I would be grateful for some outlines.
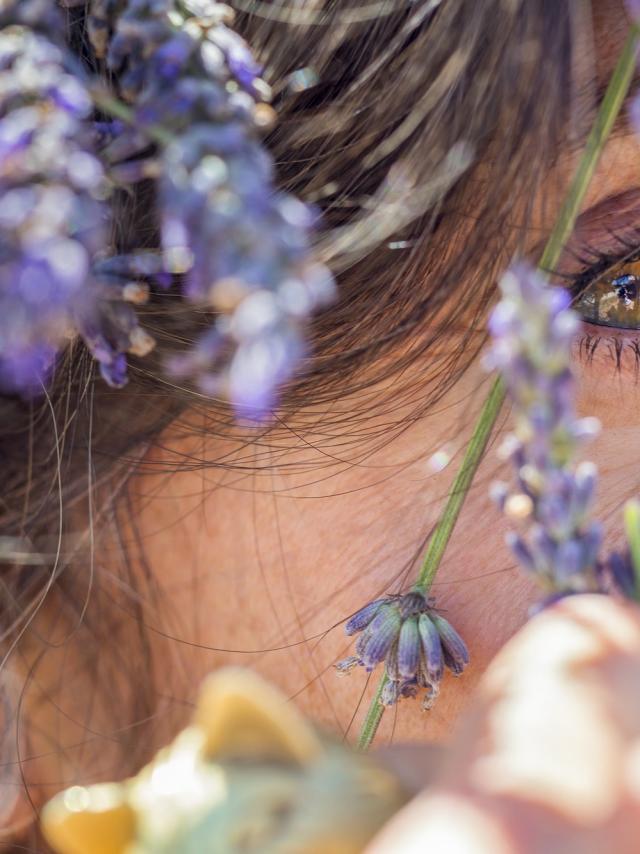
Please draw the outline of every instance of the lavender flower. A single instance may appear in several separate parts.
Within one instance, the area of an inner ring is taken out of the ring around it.
[[[595,466],[588,461],[575,465],[574,459],[580,445],[598,432],[599,426],[594,418],[577,419],[574,407],[574,381],[570,368],[570,347],[580,320],[569,308],[570,298],[563,290],[549,287],[537,272],[520,263],[505,275],[500,284],[503,298],[492,313],[489,328],[494,341],[487,364],[501,371],[515,410],[516,424],[514,432],[503,445],[503,455],[511,459],[516,471],[516,489],[512,491],[506,484],[495,484],[492,489],[493,497],[507,515],[522,522],[528,529],[528,537],[512,532],[507,536],[508,543],[522,567],[537,578],[549,595],[599,590],[597,559],[602,537],[601,526],[590,518],[592,501],[597,478]]]
[[[105,249],[107,215],[104,171],[92,148],[93,137],[88,121],[94,106],[77,64],[65,47],[62,22],[55,4],[41,0],[22,0],[5,4],[0,11],[0,189],[0,388],[25,394],[40,392],[53,369],[58,352],[79,334],[99,364],[102,375],[108,383],[116,387],[126,382],[126,351],[143,355],[154,345],[151,337],[140,328],[133,305],[144,300],[146,292],[134,281],[140,275],[135,256],[124,263],[119,258],[95,263],[96,256]]]
[[[43,13],[37,24],[52,26],[51,3],[23,0],[19,3],[5,5],[0,16],[0,160],[0,336],[0,387],[6,391],[34,392],[40,389],[52,370],[57,349],[75,334],[80,318],[91,318],[93,311],[90,272],[92,255],[101,245],[103,216],[99,198],[102,181],[102,168],[89,149],[86,129],[83,124],[92,107],[86,89],[68,69],[68,60],[63,48],[25,27],[7,24],[30,20]]]
[[[276,387],[290,378],[306,352],[306,327],[310,313],[333,297],[334,283],[328,270],[310,259],[310,236],[315,220],[311,210],[291,196],[275,191],[272,161],[259,142],[259,135],[275,114],[264,102],[270,93],[245,42],[227,26],[231,18],[230,8],[204,0],[188,0],[176,6],[169,0],[128,0],[119,16],[111,3],[101,0],[93,5],[92,30],[96,51],[105,52],[109,68],[118,75],[119,92],[134,106],[135,123],[104,150],[118,179],[135,181],[159,175],[159,196],[165,269],[181,276],[183,293],[189,300],[216,313],[212,325],[191,350],[172,359],[169,367],[177,378],[196,378],[203,392],[230,397],[239,412],[260,416],[273,405]],[[106,48],[103,35],[113,27],[115,35]]]
[[[355,649],[356,653],[335,665],[339,674],[347,673],[357,665],[371,671],[384,661],[387,677],[381,698],[383,705],[394,705],[401,697],[414,697],[419,689],[425,689],[423,708],[430,709],[437,697],[445,666],[459,676],[469,662],[468,651],[462,639],[448,621],[441,616],[421,591],[412,590],[406,594],[384,597],[367,604],[347,621],[345,630],[348,635],[359,634]]]
[[[258,416],[272,408],[277,386],[289,379],[305,354],[310,313],[330,299],[335,287],[328,269],[312,260],[310,240],[315,217],[308,207],[274,188],[273,164],[259,138],[276,114],[265,102],[270,92],[246,43],[229,28],[234,13],[226,6],[205,0],[93,0],[87,14],[87,30],[97,58],[103,60],[116,93],[92,85],[66,49],[64,25],[52,0],[6,0],[0,6],[0,236],[0,386],[27,394],[40,390],[52,371],[59,351],[78,335],[85,341],[110,386],[127,382],[127,353],[145,355],[155,342],[140,326],[134,306],[146,300],[151,286],[165,288],[175,283],[211,324],[194,347],[170,360],[174,376],[196,380],[204,392],[231,398],[239,411]],[[134,183],[150,179],[156,182],[162,238],[159,252],[106,256],[109,191],[113,183]],[[94,122],[92,97],[106,114]],[[108,164],[108,182],[93,147]],[[76,0],[63,0],[64,5],[80,5]]]

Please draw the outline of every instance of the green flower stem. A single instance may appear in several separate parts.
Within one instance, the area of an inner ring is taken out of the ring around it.
[[[624,518],[626,534],[635,578],[635,592],[637,597],[640,590],[640,502],[634,499],[627,502],[624,509]]]
[[[502,380],[499,376],[494,381],[480,413],[460,467],[454,481],[441,517],[428,544],[415,587],[424,594],[428,593],[435,576],[483,454],[505,397],[505,388]]]
[[[630,31],[604,97],[586,144],[585,149],[553,230],[542,254],[539,264],[540,269],[548,273],[556,267],[563,248],[572,232],[590,182],[607,139],[626,97],[633,75],[636,59],[636,46],[639,30],[635,24]],[[416,585],[423,593],[427,593],[435,577],[504,400],[505,390],[500,377],[494,382],[476,423],[461,465],[454,482],[442,515],[428,544]],[[362,726],[357,745],[359,749],[365,750],[371,745],[386,708],[380,704],[381,691],[388,677],[384,673]]]
[[[381,702],[381,697],[383,689],[388,679],[387,675],[385,672],[380,680],[375,694],[371,702],[360,732],[356,746],[360,750],[367,750],[370,746],[374,738],[386,707]]]

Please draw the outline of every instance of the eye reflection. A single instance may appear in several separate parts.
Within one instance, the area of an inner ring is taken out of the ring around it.
[[[616,264],[605,273],[583,289],[574,302],[574,307],[586,322],[614,328],[640,330],[640,259],[632,262],[627,261]]]

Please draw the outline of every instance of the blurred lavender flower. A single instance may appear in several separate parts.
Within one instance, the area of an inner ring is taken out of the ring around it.
[[[562,289],[549,287],[540,274],[521,263],[506,273],[501,282],[502,299],[493,312],[489,326],[493,341],[487,367],[500,369],[514,406],[516,422],[514,434],[508,437],[502,448],[503,455],[511,459],[516,471],[516,488],[513,492],[505,483],[492,485],[493,498],[505,513],[529,528],[526,537],[511,531],[508,543],[522,567],[536,577],[550,596],[600,589],[597,561],[602,538],[601,525],[589,518],[597,475],[595,466],[591,462],[574,463],[575,456],[582,442],[598,433],[599,423],[593,418],[577,419],[574,407],[574,380],[570,368],[570,351],[572,339],[579,325],[578,316],[569,308],[570,298]]]
[[[348,635],[359,634],[354,654],[335,665],[339,674],[347,673],[357,665],[371,671],[384,661],[387,678],[381,698],[382,705],[394,705],[400,698],[416,696],[418,689],[424,688],[423,709],[430,709],[438,695],[445,666],[457,676],[461,674],[468,663],[469,657],[465,643],[448,621],[441,616],[421,591],[412,590],[405,594],[384,597],[367,604],[347,621],[345,630]]]
[[[65,49],[63,24],[55,4],[44,0],[22,0],[3,4],[0,13],[0,227],[0,388],[27,394],[39,392],[51,373],[59,350],[79,334],[99,364],[102,375],[110,385],[119,386],[126,382],[126,352],[146,354],[154,342],[140,327],[132,304],[142,301],[143,293],[131,280],[139,273],[132,258],[114,274],[115,259],[95,265],[94,258],[104,249],[108,216],[104,203],[106,191],[102,166],[91,149],[92,137],[88,121],[94,106],[74,59]]]
[[[117,76],[120,95],[131,103],[136,120],[105,148],[115,179],[132,182],[158,176],[164,269],[180,278],[187,299],[214,312],[211,329],[188,352],[175,356],[168,367],[177,378],[195,378],[205,393],[229,397],[239,412],[259,418],[273,406],[277,387],[291,377],[306,352],[306,330],[310,313],[333,298],[335,284],[327,268],[311,260],[310,237],[314,222],[312,210],[289,195],[275,190],[272,160],[260,143],[260,133],[273,121],[274,111],[263,102],[270,92],[246,43],[227,26],[234,16],[230,8],[207,0],[126,0],[125,4],[94,0],[89,30],[97,53],[105,55],[108,66]]]
[[[86,89],[68,69],[64,49],[26,27],[7,25],[32,20],[54,32],[62,30],[52,4],[31,0],[22,0],[18,3],[3,5],[0,17],[0,192],[0,384],[2,390],[30,393],[40,390],[52,369],[58,347],[76,333],[78,317],[90,317],[93,311],[91,290],[86,286],[93,254],[102,240],[102,213],[99,198],[103,169],[89,150],[84,122],[92,107]]]

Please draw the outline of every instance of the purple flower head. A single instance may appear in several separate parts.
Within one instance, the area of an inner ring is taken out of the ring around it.
[[[338,674],[343,675],[359,665],[370,671],[384,661],[387,679],[381,699],[382,705],[392,705],[402,698],[415,696],[419,689],[424,689],[423,708],[429,709],[437,697],[445,666],[455,675],[461,674],[470,660],[465,643],[449,622],[436,611],[431,600],[418,590],[414,589],[405,594],[380,598],[364,606],[347,621],[345,628],[347,635],[358,634],[354,655],[336,664]]]
[[[575,463],[576,452],[583,441],[597,433],[598,426],[593,419],[579,419],[574,411],[575,385],[571,370],[571,345],[579,322],[564,291],[549,286],[538,272],[520,263],[506,273],[500,284],[502,298],[492,313],[489,326],[493,341],[487,360],[488,366],[500,370],[513,404],[516,420],[515,433],[504,442],[503,456],[512,460],[516,475],[513,492],[504,484],[493,485],[492,492],[502,510],[529,532],[510,532],[506,542],[524,570],[537,578],[548,592],[565,594],[599,589],[597,562],[602,535],[600,525],[591,520],[591,508],[597,480],[597,470],[591,462]]]
[[[306,205],[276,189],[273,162],[260,141],[262,129],[273,118],[273,111],[262,102],[269,95],[258,65],[245,42],[229,28],[229,9],[203,0],[188,0],[177,9],[163,0],[127,0],[120,12],[102,0],[95,11],[96,50],[105,50],[108,66],[119,78],[122,95],[130,102],[138,121],[109,147],[109,155],[127,160],[114,166],[120,181],[140,181],[157,175],[164,269],[178,277],[185,298],[212,315],[212,329],[188,352],[172,356],[166,366],[181,380],[193,380],[203,393],[228,397],[239,415],[255,420],[263,418],[276,406],[278,389],[293,377],[308,352],[307,329],[310,315],[333,297],[335,287],[329,270],[312,260],[312,230],[316,219]],[[104,28],[113,29],[113,38],[103,41]]]
[[[87,30],[94,52],[108,70],[109,99],[119,100],[124,119],[92,121],[93,101],[107,81],[92,90],[65,45],[65,24],[52,0],[6,0],[0,6],[0,183],[3,197],[0,224],[0,370],[4,386],[29,394],[44,384],[55,366],[55,354],[80,335],[110,386],[118,387],[127,382],[127,355],[143,356],[154,344],[138,323],[136,308],[152,290],[176,286],[210,324],[196,344],[168,359],[168,370],[205,393],[229,398],[240,416],[261,420],[277,405],[279,387],[293,378],[308,351],[309,316],[332,298],[335,288],[329,269],[312,260],[312,233],[316,218],[305,204],[276,189],[274,165],[260,138],[276,114],[265,102],[270,92],[246,43],[229,27],[233,16],[228,7],[205,0],[93,0],[87,11]],[[155,181],[161,237],[157,251],[105,257],[110,185]],[[109,186],[93,145],[108,166]]]

